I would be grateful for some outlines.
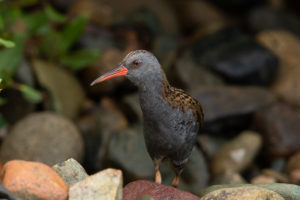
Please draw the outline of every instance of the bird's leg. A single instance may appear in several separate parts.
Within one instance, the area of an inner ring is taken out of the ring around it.
[[[179,175],[176,174],[172,182],[172,186],[176,188],[178,187],[179,183]]]
[[[155,182],[161,184],[162,180],[161,175],[159,168],[160,164],[162,160],[163,159],[156,159],[154,160],[155,172]]]
[[[184,163],[178,164],[173,161],[171,164],[171,165],[175,172],[175,176],[172,182],[172,186],[176,188],[178,187],[179,183],[179,178],[183,171],[184,165]]]

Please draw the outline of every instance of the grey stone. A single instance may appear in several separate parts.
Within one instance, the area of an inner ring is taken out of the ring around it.
[[[123,131],[120,131],[112,135],[108,146],[107,157],[107,163],[115,167],[121,168],[124,173],[125,179],[128,181],[139,179],[152,179],[154,176],[154,166],[150,157],[147,152],[144,140],[143,134],[143,130],[141,124],[137,124]]]
[[[223,145],[219,151],[214,157],[212,161],[211,166],[213,174],[221,174],[227,171],[239,172],[247,168],[253,160],[257,154],[262,144],[262,140],[261,136],[257,133],[252,131],[245,131],[231,141]]]
[[[52,168],[62,177],[65,182],[69,187],[74,184],[88,177],[88,175],[84,169],[77,161],[72,158],[69,159],[61,163],[59,163],[53,166]]]
[[[8,135],[3,142],[0,149],[0,159],[3,164],[7,161],[16,159],[42,162],[49,165],[53,165],[59,162],[62,162],[71,157],[77,160],[81,161],[83,154],[83,141],[80,134],[74,124],[66,118],[60,115],[48,112],[43,112],[31,114],[14,125]]]
[[[86,179],[76,183],[70,187],[69,194],[69,200],[83,200],[81,199],[90,200],[122,200],[122,194],[123,180],[122,173],[120,170],[112,169],[106,169],[86,178]]]
[[[276,193],[270,190],[263,188],[254,186],[250,187],[246,186],[241,186],[243,187],[227,188],[219,189],[209,193],[202,197],[200,200],[210,200],[214,199],[219,200],[219,199],[226,200],[241,200],[239,199],[248,200],[258,199],[261,200],[285,200],[283,197]]]
[[[275,183],[265,183],[263,184],[243,184],[217,185],[209,187],[204,191],[202,195],[205,195],[213,191],[224,188],[230,188],[247,186],[251,187],[255,186],[264,188],[275,192],[282,196],[285,200],[296,200],[300,199],[300,186],[295,185],[291,184]]]

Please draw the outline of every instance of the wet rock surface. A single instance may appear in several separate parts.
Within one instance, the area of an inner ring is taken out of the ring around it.
[[[151,159],[147,152],[142,132],[142,128],[141,124],[137,124],[137,125],[120,132],[113,134],[110,140],[108,147],[107,157],[107,162],[116,167],[120,168],[124,171],[125,177],[127,181],[145,178],[150,179],[154,178],[154,173],[153,164]]]
[[[71,186],[69,192],[69,199],[72,200],[78,200],[82,199],[91,200],[95,199],[118,200],[122,200],[122,192],[123,180],[122,173],[120,170],[110,169],[106,169],[86,178],[86,179],[83,180]]]
[[[189,200],[199,200],[199,198],[198,197],[194,195],[175,188],[173,187],[162,185],[152,182],[144,180],[140,180],[138,181],[132,182],[128,184],[124,187],[123,194],[123,200],[138,200],[145,195],[149,195],[151,197],[156,200],[163,200],[167,199],[178,200],[182,199]]]
[[[287,156],[299,150],[299,139],[300,141],[299,122],[300,118],[298,112],[294,110],[294,109],[287,105],[282,103],[277,103],[279,104],[275,104],[256,113],[255,117],[257,126],[259,131],[262,135],[266,144],[264,146],[266,151],[268,151],[269,155],[278,156]]]
[[[117,107],[116,103],[112,99],[108,98],[103,98],[99,105],[93,105],[91,109],[87,114],[83,116],[77,121],[77,125],[79,129],[82,134],[85,145],[85,153],[84,157],[83,164],[88,173],[94,173],[100,170],[103,166],[108,144],[111,136],[114,132],[122,130],[128,127],[128,122],[124,115]]]
[[[279,75],[272,86],[272,90],[287,102],[291,104],[299,107],[300,103],[300,97],[299,93],[294,91],[299,90],[300,86],[300,79],[298,78],[300,73],[300,68],[298,67],[300,62],[299,54],[300,52],[300,40],[296,36],[291,33],[284,31],[265,31],[257,34],[257,40],[276,54],[280,59],[280,66],[278,71]]]
[[[0,151],[0,160],[4,163],[9,160],[18,159],[35,161],[39,161],[47,164],[52,165],[58,162],[62,162],[71,157],[75,158],[77,160],[81,160],[83,155],[83,142],[80,134],[74,124],[63,116],[49,112],[43,112],[30,115],[18,122],[11,130],[3,143],[2,143]]]
[[[223,145],[220,150],[216,154],[211,163],[212,171],[215,174],[220,174],[225,173],[228,171],[239,172],[245,169],[253,160],[257,154],[262,144],[262,138],[258,133],[250,131],[245,131],[231,141]]]
[[[233,132],[234,129],[235,134],[240,131],[250,128],[251,114],[252,114],[275,101],[276,99],[275,95],[264,89],[257,87],[243,87],[221,86],[202,86],[190,92],[190,94],[198,100],[202,105],[205,114],[203,132],[207,131],[208,132],[220,134],[221,132],[224,136],[228,132]]]
[[[2,176],[1,179],[2,185],[21,199],[29,199],[36,200],[40,199],[57,200],[66,200],[68,195],[68,187],[60,176],[52,169],[48,166],[42,163],[36,162],[31,162],[18,160],[14,160],[6,163],[3,168],[1,172]]]
[[[229,29],[225,29],[205,37],[192,46],[193,53],[200,64],[221,75],[227,82],[232,83],[240,84],[265,85],[271,83],[275,76],[278,66],[278,59],[272,52],[256,42],[248,36],[236,30]]]

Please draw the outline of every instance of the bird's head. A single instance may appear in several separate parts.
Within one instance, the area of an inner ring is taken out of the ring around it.
[[[153,77],[157,76],[162,73],[161,72],[161,68],[159,63],[155,56],[151,53],[145,50],[137,50],[129,53],[123,60],[119,65],[118,67],[110,71],[99,77],[90,84],[93,85],[102,82],[108,79],[120,76],[125,76],[130,80],[136,84],[138,85],[142,82],[153,79]]]

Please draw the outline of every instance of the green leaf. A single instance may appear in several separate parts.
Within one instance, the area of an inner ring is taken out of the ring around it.
[[[62,14],[53,9],[50,5],[46,5],[45,8],[45,13],[46,15],[49,19],[59,23],[62,23],[66,21],[66,17]]]
[[[66,52],[82,34],[84,32],[86,24],[88,20],[88,16],[84,15],[81,15],[74,19],[66,26],[62,32],[62,39],[65,53]]]
[[[66,65],[70,67],[75,70],[78,70],[83,68],[94,61],[99,57],[100,53],[98,50],[90,49],[81,49],[71,54],[64,56],[61,60],[62,64]]]
[[[40,12],[36,12],[29,14],[23,14],[22,19],[25,23],[27,27],[28,31],[30,34],[34,34],[44,27],[44,26],[48,26],[48,23],[46,14],[44,12],[38,11]]]
[[[14,42],[16,46],[13,48],[7,48],[0,50],[0,75],[3,79],[3,77],[8,77],[8,78],[13,76],[19,66],[21,61],[23,58],[23,53],[26,36],[21,34],[16,34],[13,39],[12,41]]]
[[[53,30],[49,30],[43,37],[41,44],[40,49],[43,55],[52,60],[56,59],[61,56],[65,54],[64,42],[59,32]]]
[[[6,47],[7,48],[11,48],[15,46],[14,42],[0,38],[0,45],[2,45]]]
[[[37,103],[41,102],[42,98],[42,95],[40,91],[36,90],[33,88],[29,86],[22,84],[21,84],[19,88],[19,89],[27,100],[33,103]]]

